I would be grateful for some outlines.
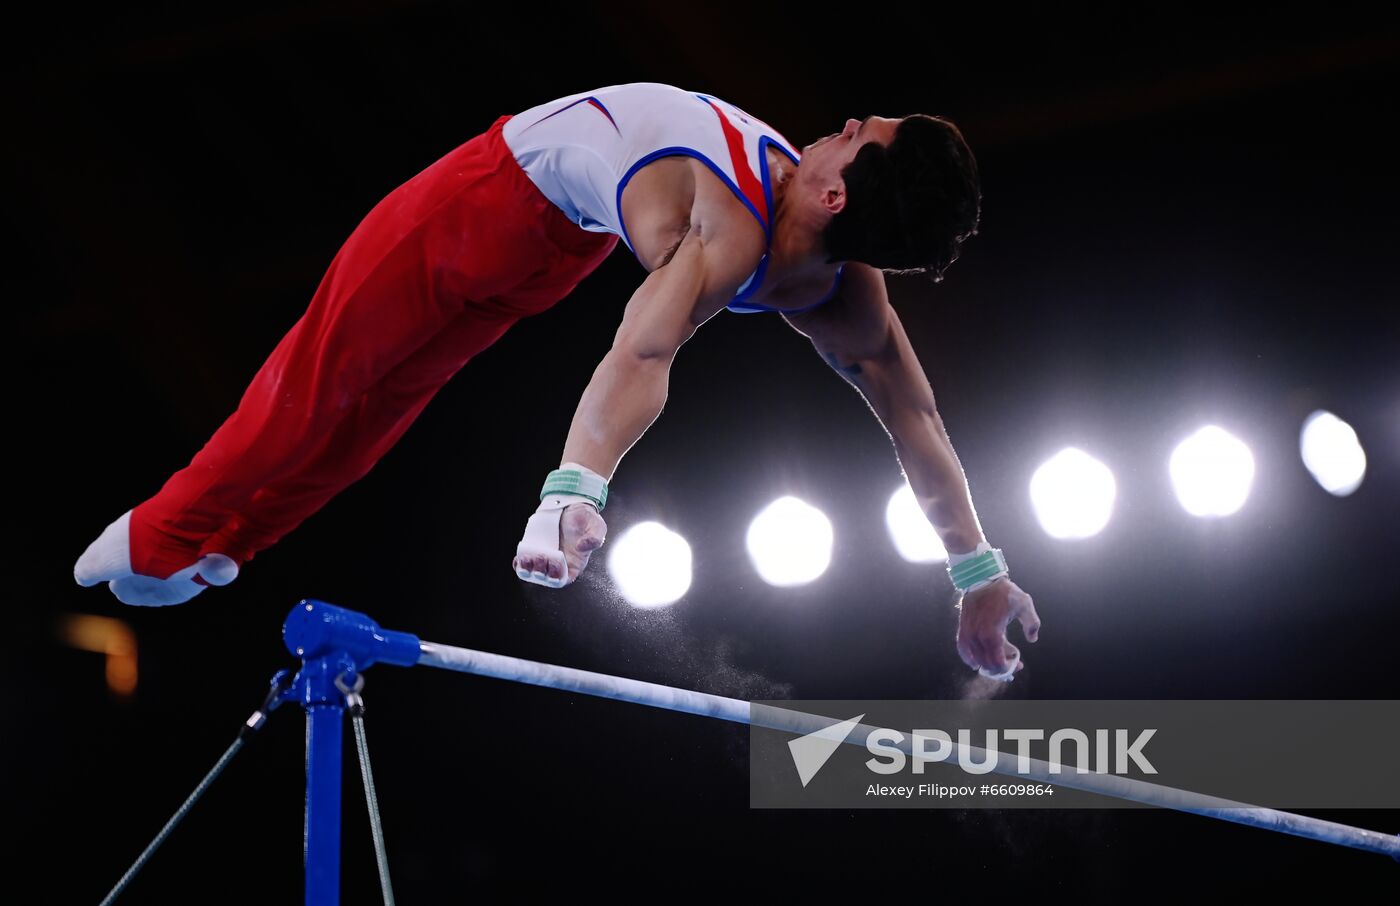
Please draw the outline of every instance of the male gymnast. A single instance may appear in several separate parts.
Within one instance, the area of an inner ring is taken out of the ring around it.
[[[1024,666],[1005,629],[1014,618],[1032,643],[1040,630],[1032,599],[1009,579],[1003,553],[987,544],[925,375],[886,294],[885,274],[929,273],[938,282],[981,216],[977,161],[954,123],[936,116],[866,117],[800,150],[764,122],[717,97],[644,81],[566,96],[498,120],[385,197],[355,229],[330,264],[307,310],[271,353],[231,415],[190,462],[151,497],[112,522],[75,563],[75,580],[87,587],[105,581],[118,600],[137,605],[173,605],[235,580],[240,568],[365,474],[400,437],[446,380],[520,319],[546,310],[568,295],[623,240],[648,274],[627,305],[614,339],[578,403],[557,469],[549,473],[511,564],[520,579],[556,588],[574,582],[605,538],[606,488],[623,456],[663,410],[672,359],[698,328],[719,312],[779,312],[867,402],[888,433],[919,504],[949,551],[949,575],[961,594],[957,648],[964,662],[988,676],[1009,681]]]

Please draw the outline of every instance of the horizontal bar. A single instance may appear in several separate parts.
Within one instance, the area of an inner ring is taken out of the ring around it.
[[[563,690],[805,735],[828,728],[838,721],[819,715],[767,706],[754,709],[748,701],[479,651],[421,641],[419,664],[532,685]],[[979,764],[994,759],[993,772],[1204,816],[1400,858],[1400,836],[1371,831],[1307,816],[1235,802],[1116,775],[1092,773],[1051,774],[1049,762],[1029,758],[1029,772],[1016,770],[1016,756],[970,747],[960,747]],[[867,736],[878,728],[859,723],[845,739],[848,744],[865,746]],[[915,758],[911,741],[907,738],[895,746]]]
[[[746,724],[750,723],[750,702],[577,669],[563,667],[468,649],[422,642],[419,664],[533,685],[571,691]]]

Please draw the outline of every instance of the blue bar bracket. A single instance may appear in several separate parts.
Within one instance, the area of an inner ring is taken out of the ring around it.
[[[341,655],[360,671],[375,663],[385,663],[401,666],[414,666],[421,655],[421,641],[413,634],[384,630],[367,615],[312,599],[304,599],[295,606],[285,621],[283,629],[284,642],[291,653],[305,661]]]
[[[303,599],[293,608],[282,627],[287,649],[304,662],[283,700],[297,702],[307,711],[306,798],[304,833],[305,897],[306,906],[335,906],[339,901],[339,875],[342,767],[342,735],[345,698],[335,681],[339,678],[353,687],[358,674],[377,662],[409,667],[417,663],[422,649],[418,638],[410,634],[383,630],[369,616],[312,599]]]

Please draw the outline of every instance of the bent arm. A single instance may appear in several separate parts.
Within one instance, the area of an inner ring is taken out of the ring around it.
[[[850,261],[838,295],[820,308],[786,317],[792,327],[809,337],[825,361],[858,390],[892,439],[898,460],[921,508],[950,553],[972,552],[985,538],[972,503],[966,477],[937,410],[933,392],[907,336],[888,299],[882,271],[862,263]]]

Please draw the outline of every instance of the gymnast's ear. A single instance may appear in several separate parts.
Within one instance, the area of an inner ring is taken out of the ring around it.
[[[823,192],[821,201],[823,207],[830,216],[834,217],[846,208],[847,196],[844,181],[838,186],[829,188]]]

